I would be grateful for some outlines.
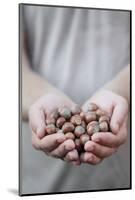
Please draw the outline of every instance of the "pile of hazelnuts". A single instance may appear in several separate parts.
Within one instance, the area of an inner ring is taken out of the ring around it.
[[[74,142],[79,154],[84,151],[84,145],[87,141],[91,140],[91,136],[95,133],[100,132],[106,132],[110,130],[110,117],[101,109],[94,103],[88,103],[86,111],[82,111],[80,107],[76,105],[70,108],[66,106],[63,106],[59,108],[54,110],[46,119],[46,132],[47,134],[62,133],[66,136],[67,139],[72,139]]]

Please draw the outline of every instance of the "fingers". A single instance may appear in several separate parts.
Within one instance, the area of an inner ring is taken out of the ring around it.
[[[80,158],[81,162],[94,165],[98,164],[103,160],[92,153],[86,152],[85,153],[81,153]]]
[[[64,159],[67,161],[76,161],[80,158],[79,157],[78,153],[76,149],[73,149],[73,150],[67,153]]]
[[[93,141],[105,146],[112,147],[112,148],[114,147],[118,147],[120,144],[118,137],[118,136],[115,135],[110,132],[100,132],[100,135],[99,133],[95,133],[92,137],[92,141]]]
[[[65,161],[70,162],[74,165],[78,165],[77,166],[81,164],[78,152],[76,149],[73,150],[67,153],[65,157],[64,158]]]
[[[113,154],[115,151],[116,153],[116,149],[114,148],[112,148],[104,146],[101,145],[92,141],[88,141],[88,143],[87,141],[84,147],[85,151],[90,152],[94,154],[98,157],[100,158],[104,158],[109,156]]]
[[[74,144],[73,140],[69,139],[67,140],[61,144],[54,150],[50,152],[50,155],[57,158],[61,158],[65,157],[65,156],[68,152],[73,150],[75,148],[75,144]],[[74,155],[74,153],[72,153],[71,152],[70,157],[72,156],[72,158],[77,155]]]
[[[32,106],[29,112],[30,126],[33,132],[34,131],[40,139],[44,137],[45,135],[45,126],[46,128],[45,119],[44,111],[43,110],[38,108],[39,107],[33,106]]]
[[[127,116],[128,110],[128,105],[126,100],[124,99],[122,99],[119,104],[118,102],[114,108],[113,113],[112,115],[110,124],[111,130],[113,133],[117,133],[119,130],[125,119],[125,116]]]
[[[32,146],[37,150],[41,150],[40,144],[40,140],[37,136],[33,130],[32,132]]]
[[[96,133],[91,137],[92,141],[99,143],[99,144],[113,148],[116,148],[123,144],[126,140],[127,136],[127,122],[125,121],[122,126],[118,134],[116,135],[115,135],[110,132],[104,132]]]
[[[48,152],[52,151],[56,148],[67,139],[65,138],[64,134],[60,133],[56,133],[54,134],[45,136],[41,141],[40,139],[40,146],[43,151]]]

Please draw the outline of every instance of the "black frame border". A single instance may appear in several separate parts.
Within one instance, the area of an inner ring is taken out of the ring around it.
[[[18,145],[19,143],[18,150],[19,150],[18,157],[18,182],[18,195],[22,197],[23,196],[29,196],[46,195],[65,194],[78,193],[99,192],[114,191],[131,190],[132,188],[132,10],[123,9],[107,8],[86,7],[71,6],[59,5],[40,4],[24,3],[23,3],[19,3],[18,6],[18,29],[19,27],[18,34],[18,43],[19,53],[18,57],[19,73],[18,78],[19,76],[18,85],[18,112],[19,110],[18,117],[19,130]],[[22,185],[21,184],[21,164],[22,166],[21,159],[22,161],[21,152],[22,147],[21,145],[22,123],[22,98],[22,80],[21,53],[21,46],[22,48],[21,39],[21,7],[22,5],[33,6],[52,7],[66,8],[81,9],[101,10],[110,11],[122,11],[129,12],[130,14],[130,103],[130,128],[131,126],[130,133],[130,186],[126,188],[118,188],[110,189],[90,190],[86,190],[80,191],[82,190],[74,191],[65,191],[61,192],[43,193],[22,194],[21,189]]]

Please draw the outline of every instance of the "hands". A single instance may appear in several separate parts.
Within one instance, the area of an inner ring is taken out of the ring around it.
[[[46,131],[45,130],[46,126],[45,121],[45,117],[47,116],[54,110],[58,107],[65,105],[65,106],[72,107],[74,104],[75,106],[74,102],[65,96],[60,96],[53,94],[47,94],[41,98],[34,104],[31,107],[29,111],[29,121],[32,133],[32,144],[37,150],[41,150],[47,154],[56,158],[68,158],[69,161],[72,161],[79,164],[79,158],[77,150],[75,149],[75,145],[73,141],[70,139],[66,139],[65,135],[61,133],[58,133],[50,135],[46,135]]]
[[[110,124],[111,130],[113,132],[104,132],[96,133],[92,136],[92,140],[87,142],[84,147],[84,148],[86,152],[81,154],[80,159],[81,157],[81,162],[92,164],[96,164],[100,163],[103,159],[109,156],[119,149],[117,148],[121,145],[126,141],[127,135],[127,130],[128,110],[128,104],[126,100],[122,97],[108,90],[102,90],[102,91],[98,93],[91,98],[83,105],[83,109],[87,109],[87,105],[89,102],[93,102],[97,104],[100,108],[107,112],[108,114],[111,118]]]
[[[102,91],[98,93],[88,100],[82,107],[83,111],[87,109],[87,105],[89,102],[93,102],[97,104],[102,110],[106,111],[111,118],[110,125],[112,132],[104,132],[96,133],[92,136],[91,141],[86,142],[84,148],[86,153],[81,153],[80,159],[74,143],[71,139],[67,140],[64,134],[60,133],[44,136],[46,135],[45,130],[46,125],[45,122],[45,116],[49,115],[49,113],[58,107],[63,105],[71,107],[75,104],[70,99],[56,95],[52,94],[46,95],[37,101],[30,109],[29,116],[30,124],[32,132],[32,143],[35,148],[44,152],[48,155],[58,158],[64,159],[71,162],[75,164],[86,163],[93,164],[97,164],[101,162],[105,158],[109,156],[115,152],[121,144],[125,142],[127,135],[127,127],[128,109],[128,105],[126,100],[122,97],[116,94],[106,90],[102,90]]]

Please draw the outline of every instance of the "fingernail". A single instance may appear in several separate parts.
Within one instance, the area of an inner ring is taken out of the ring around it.
[[[44,137],[45,133],[44,131],[43,133],[43,131],[39,126],[36,131],[37,136],[41,139]]]
[[[94,138],[96,137],[93,138],[92,136],[92,140],[96,142],[99,142],[100,140],[100,138],[98,137]]]
[[[93,156],[90,156],[88,160],[90,162],[94,161],[93,160]]]
[[[88,147],[89,152],[90,151],[93,151],[94,150],[94,146],[92,145]]]
[[[69,145],[65,145],[64,148],[67,152],[68,151],[72,150],[71,146]]]

